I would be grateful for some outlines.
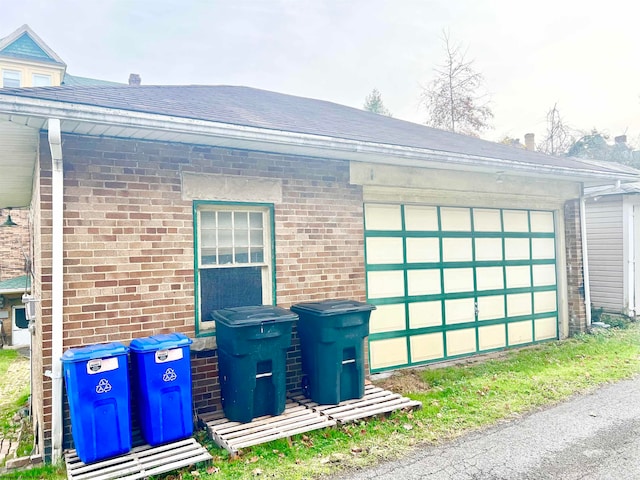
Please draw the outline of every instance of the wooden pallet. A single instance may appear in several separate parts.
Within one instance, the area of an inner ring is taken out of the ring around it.
[[[353,399],[344,401],[336,405],[321,405],[299,394],[291,398],[306,407],[332,419],[341,424],[352,422],[356,420],[402,409],[413,409],[422,407],[421,403],[372,385],[366,385],[364,396],[359,399]]]
[[[289,401],[282,415],[274,416],[265,416],[256,418],[247,423],[234,422],[230,421],[221,414],[204,416],[200,418],[206,425],[210,436],[217,444],[235,456],[241,448],[265,443],[273,440],[290,437],[294,435],[336,425],[335,421],[296,402]]]
[[[67,476],[69,480],[81,480],[140,479],[174,470],[200,462],[211,460],[213,456],[193,438],[187,439],[155,447],[145,445],[133,448],[128,454],[89,464],[84,464],[73,449],[65,454],[65,458],[67,469]]]

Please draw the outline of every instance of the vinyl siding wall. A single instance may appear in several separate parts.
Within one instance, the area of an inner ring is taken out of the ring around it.
[[[587,239],[591,300],[593,306],[613,312],[621,312],[625,310],[624,285],[624,249],[623,205],[621,196],[613,196],[609,197],[602,197],[595,201],[591,200],[587,203],[586,214]]]

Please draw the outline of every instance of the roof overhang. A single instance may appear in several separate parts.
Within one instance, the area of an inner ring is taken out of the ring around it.
[[[39,132],[47,129],[47,121],[51,118],[60,119],[62,133],[216,146],[304,156],[416,167],[478,172],[506,173],[513,175],[560,179],[571,182],[598,184],[638,180],[637,175],[623,168],[617,169],[613,166],[607,170],[596,162],[583,162],[584,167],[578,171],[572,168],[515,161],[427,149],[252,127],[185,118],[9,95],[0,95],[0,169],[11,174],[0,176],[0,207],[21,207],[29,204],[37,155]]]

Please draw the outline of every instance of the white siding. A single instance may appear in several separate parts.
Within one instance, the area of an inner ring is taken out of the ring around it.
[[[586,213],[587,243],[590,285],[591,289],[591,301],[595,308],[603,307],[608,311],[621,312],[625,309],[624,290],[623,216],[622,196],[600,197],[596,202],[590,199],[587,204]]]

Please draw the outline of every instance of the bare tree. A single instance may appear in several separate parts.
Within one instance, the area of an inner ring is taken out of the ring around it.
[[[561,155],[567,153],[576,140],[575,136],[571,128],[567,126],[561,116],[557,107],[557,102],[547,113],[546,118],[546,131],[545,136],[541,142],[537,145],[537,150],[550,155]]]
[[[473,61],[467,61],[465,57],[466,53],[462,51],[460,45],[452,45],[448,32],[443,32],[443,44],[445,52],[445,60],[443,64],[434,69],[436,76],[422,92],[421,97],[421,103],[425,105],[428,113],[426,124],[434,127],[475,136],[484,130],[490,128],[489,122],[493,118],[493,114],[488,104],[487,95],[482,93],[484,86],[484,76],[473,69]]]
[[[369,111],[375,113],[388,116],[392,116],[390,112],[384,105],[380,92],[375,87],[370,94],[365,98],[365,102],[363,106],[364,109]]]

